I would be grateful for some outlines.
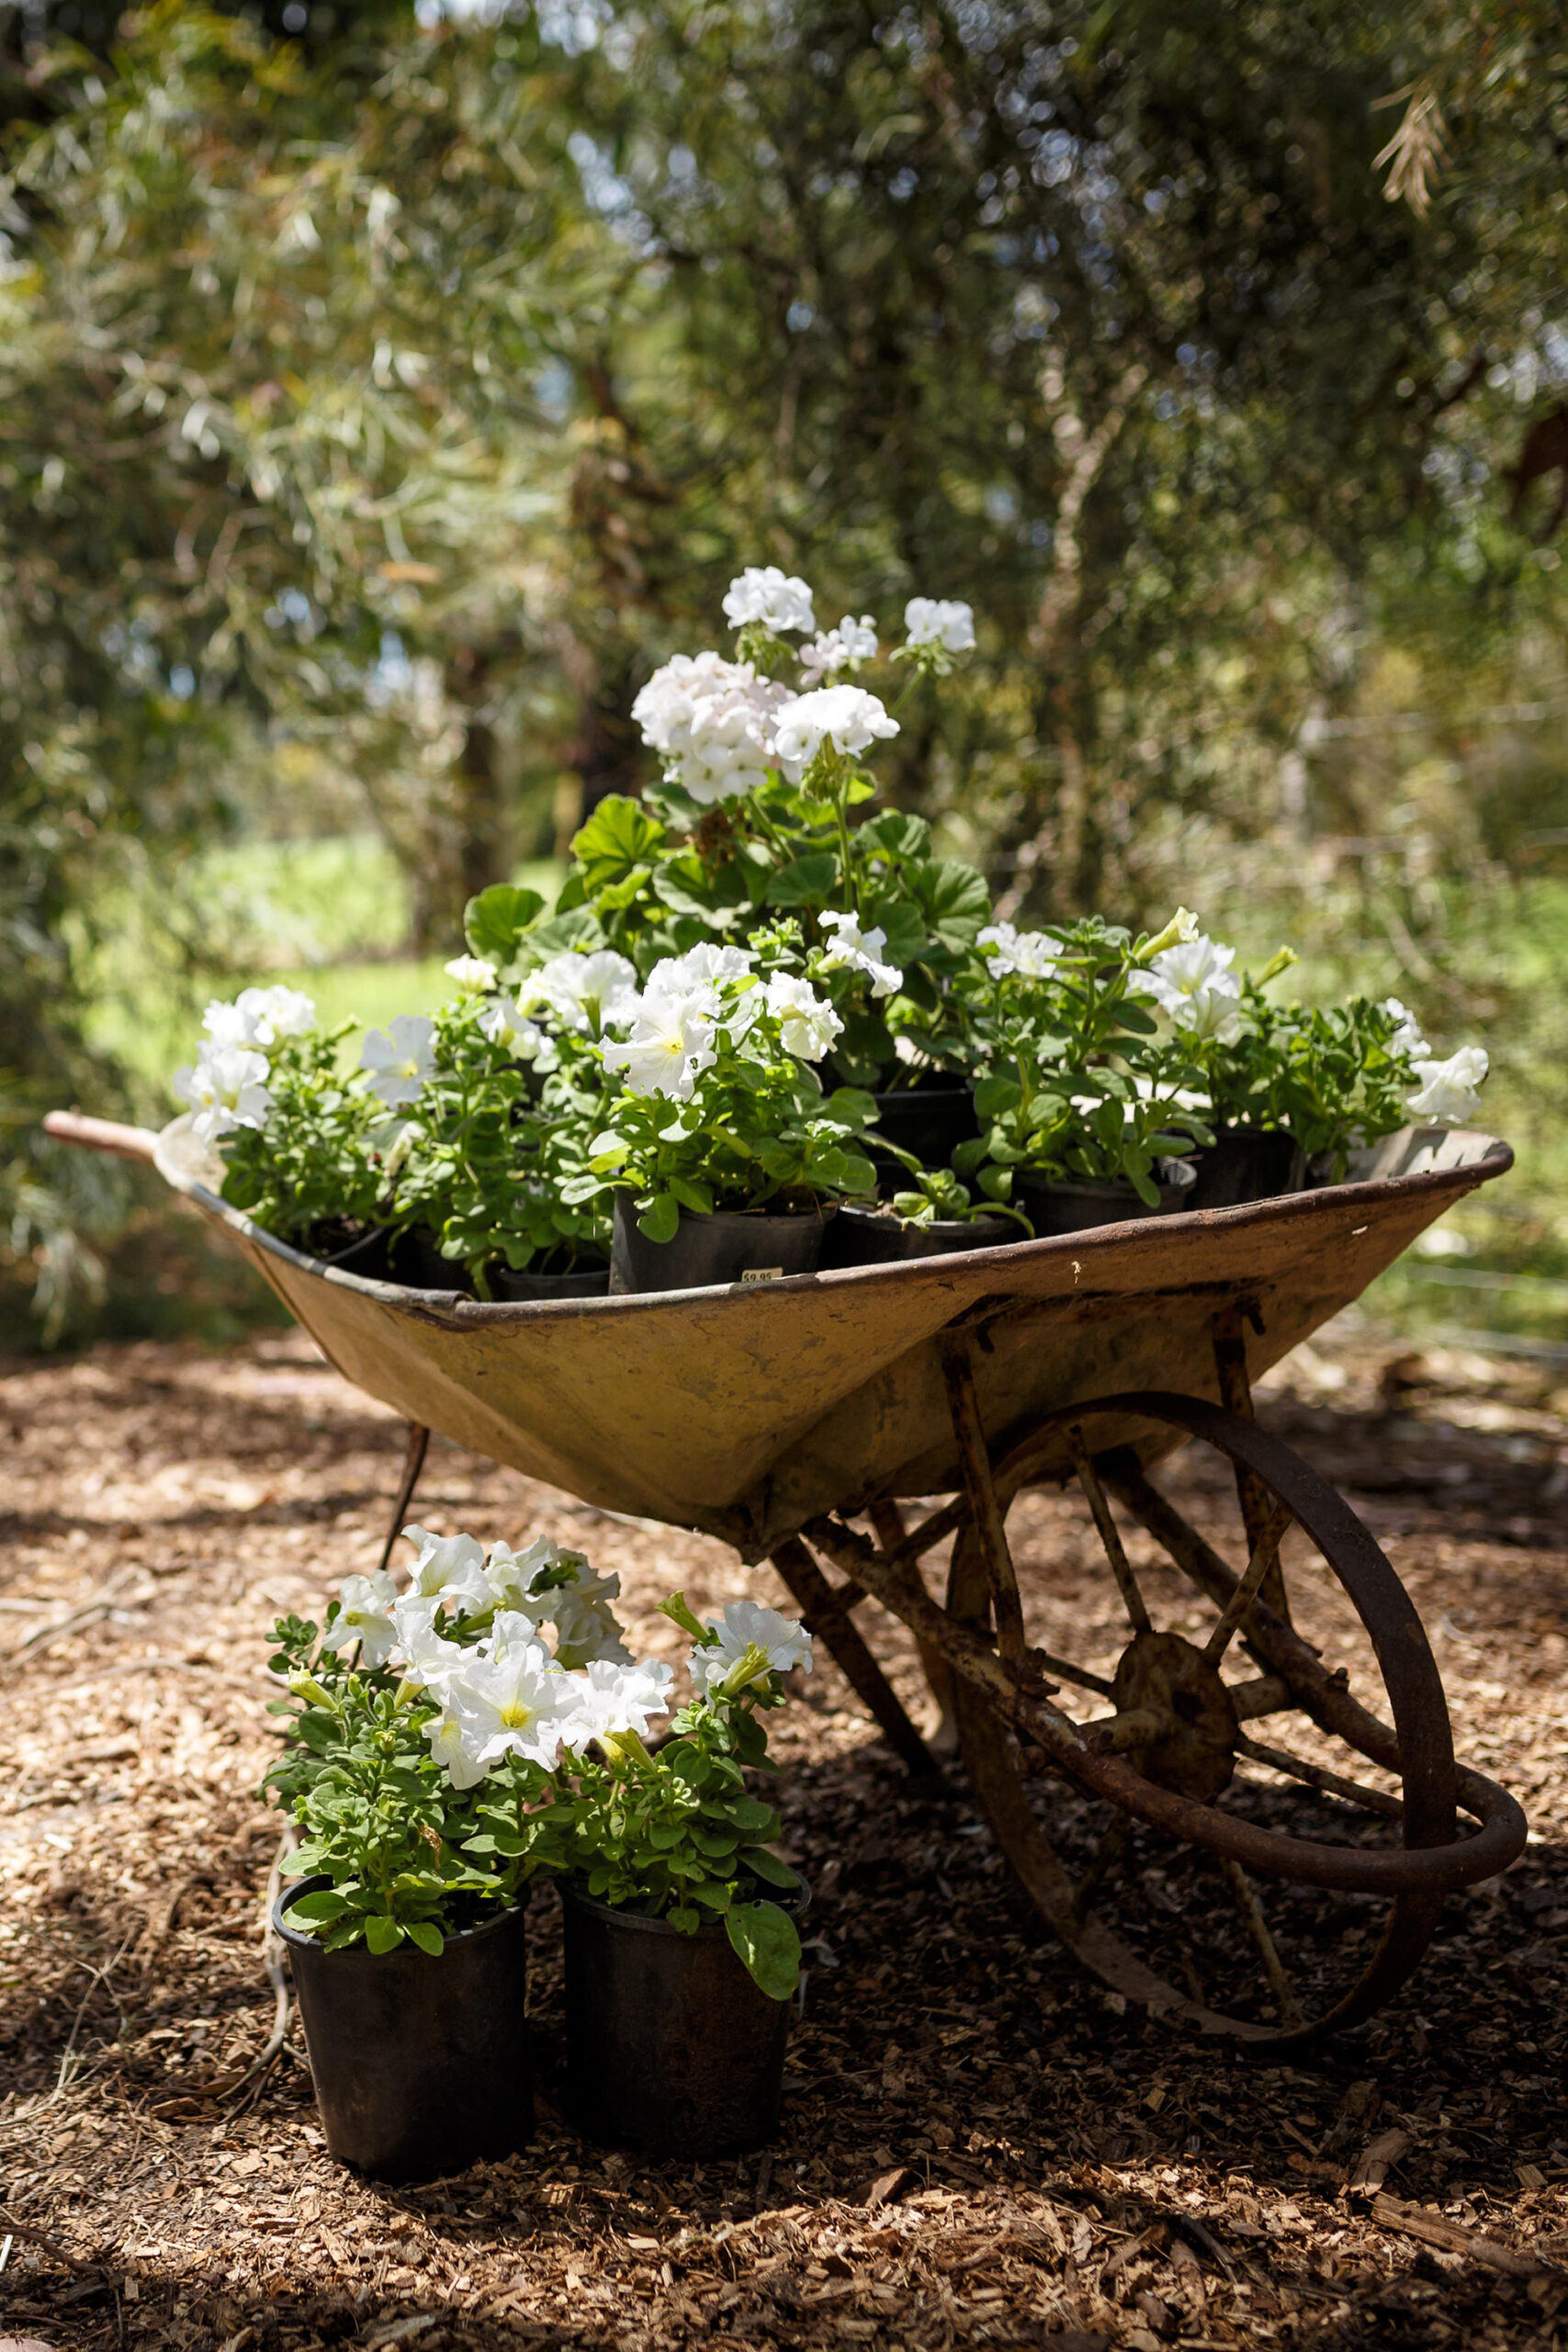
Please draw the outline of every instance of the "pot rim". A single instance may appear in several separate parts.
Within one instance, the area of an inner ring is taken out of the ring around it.
[[[814,1208],[804,1210],[777,1210],[766,1207],[757,1209],[695,1212],[681,1207],[680,1216],[682,1224],[712,1227],[729,1224],[745,1224],[750,1229],[771,1223],[794,1225],[813,1221],[828,1224],[844,1204],[835,1200],[821,1200]],[[632,1192],[629,1187],[616,1188],[616,1213],[622,1213],[622,1201],[629,1203]],[[624,1213],[630,1215],[629,1205]]]
[[[679,1937],[689,1942],[711,1941],[719,1938],[728,1940],[722,1915],[691,1932],[675,1928],[667,1918],[655,1917],[625,1905],[615,1905],[591,1894],[576,1877],[563,1876],[557,1882],[562,1901],[629,1929],[668,1937]],[[803,1918],[811,1906],[812,1891],[804,1874],[797,1872],[797,1886],[793,1899],[778,1904],[793,1920]],[[782,1898],[784,1892],[782,1888],[775,1893]]]
[[[1026,1238],[1012,1217],[985,1214],[971,1219],[934,1219],[928,1221],[900,1218],[888,1204],[874,1204],[847,1202],[842,1204],[842,1214],[857,1222],[889,1225],[901,1230],[906,1228],[940,1233],[968,1233],[977,1229],[1008,1227],[1021,1239]]]
[[[306,1894],[331,1886],[331,1874],[318,1871],[282,1885],[270,1911],[270,1927],[289,1948],[310,1948],[329,1962],[396,1961],[411,1951],[424,1959],[437,1961],[446,1956],[424,1953],[406,1938],[392,1952],[373,1954],[363,1942],[329,1952],[318,1938],[288,1923],[285,1915],[289,1903]],[[445,1946],[470,1943],[493,1934],[527,1911],[531,1883],[525,1881],[516,1900],[476,1926],[444,1937]]]

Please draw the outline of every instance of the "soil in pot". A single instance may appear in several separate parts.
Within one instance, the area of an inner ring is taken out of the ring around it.
[[[288,1906],[302,1894],[330,1883],[314,1876],[286,1889],[274,1907],[274,1925],[288,1948],[326,2144],[333,2154],[376,2179],[425,2180],[517,2153],[531,2137],[534,2118],[528,2035],[524,1902],[448,1939],[436,1958],[408,1943],[379,1957],[360,1945],[333,1952],[288,1922]]]
[[[1195,1156],[1197,1178],[1185,1205],[1196,1209],[1228,1207],[1302,1190],[1306,1182],[1306,1159],[1291,1135],[1281,1130],[1242,1128],[1218,1129],[1214,1145]]]
[[[1146,1204],[1129,1182],[1049,1182],[1021,1169],[1014,1175],[1014,1200],[1033,1225],[1037,1238],[1060,1235],[1125,1221],[1176,1212],[1190,1205],[1190,1189],[1170,1184],[1160,1185],[1157,1206]]]
[[[934,1220],[928,1224],[901,1220],[889,1208],[875,1209],[845,1203],[826,1236],[821,1263],[824,1271],[863,1265],[883,1264],[999,1246],[1028,1238],[1014,1219],[990,1216],[964,1220]]]
[[[494,1301],[546,1303],[554,1300],[604,1296],[609,1289],[610,1269],[607,1261],[593,1262],[581,1258],[570,1271],[540,1272],[531,1268],[518,1272],[501,1262],[490,1267],[487,1277]]]
[[[735,1953],[721,1921],[687,1936],[663,1921],[601,1903],[569,1882],[562,1882],[569,2108],[574,2123],[592,2140],[695,2162],[759,2147],[773,2137],[778,2126],[790,2003],[764,1996]],[[805,1886],[784,1905],[798,1922],[810,1900]]]
[[[820,1263],[825,1234],[838,1204],[827,1202],[806,1213],[717,1212],[705,1216],[682,1213],[674,1238],[668,1243],[652,1242],[637,1229],[636,1208],[628,1193],[616,1193],[609,1285],[611,1295],[669,1291],[816,1272]]]
[[[946,1170],[958,1145],[979,1135],[971,1082],[956,1075],[941,1071],[923,1072],[911,1087],[875,1093],[876,1128],[888,1144],[913,1154],[922,1168]],[[871,1146],[869,1152],[881,1182],[906,1180],[908,1172],[902,1162]]]

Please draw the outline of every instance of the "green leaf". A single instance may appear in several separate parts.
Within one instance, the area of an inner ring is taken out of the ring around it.
[[[664,1192],[655,1195],[648,1207],[637,1220],[640,1231],[650,1240],[662,1244],[672,1240],[679,1226],[680,1205],[673,1193]]]
[[[666,828],[639,802],[617,794],[602,800],[573,839],[571,848],[581,868],[588,893],[592,897],[626,879],[632,868],[648,861],[651,853],[666,838]]]
[[[922,860],[928,853],[931,831],[927,820],[909,812],[894,809],[882,812],[860,828],[855,837],[855,845],[881,852],[891,860],[899,864]]]
[[[404,1930],[399,1923],[381,1913],[367,1917],[365,1928],[365,1940],[372,1954],[383,1955],[398,1948],[404,1939]]]
[[[444,1948],[444,1939],[438,1928],[431,1921],[409,1921],[405,1927],[408,1938],[432,1957],[439,1957]]]
[[[772,906],[784,908],[821,900],[833,891],[838,876],[838,859],[832,852],[813,852],[794,859],[771,876],[766,892],[766,902]]]
[[[465,912],[464,928],[472,953],[502,966],[511,962],[517,953],[524,931],[544,907],[544,899],[538,891],[499,883],[468,900]]]
[[[798,1888],[800,1881],[797,1873],[775,1856],[760,1848],[748,1849],[742,1857],[744,1866],[751,1874],[781,1888],[792,1890]]]
[[[784,1911],[772,1903],[731,1905],[725,1917],[729,1942],[761,1990],[773,2000],[783,2001],[791,1997],[799,1982],[801,1950],[796,1928]]]
[[[949,951],[957,955],[972,945],[980,929],[991,919],[990,893],[983,876],[976,868],[957,860],[936,860],[913,867],[908,875],[908,888],[925,915],[930,933]]]

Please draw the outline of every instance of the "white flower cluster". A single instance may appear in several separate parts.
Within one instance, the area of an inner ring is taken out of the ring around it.
[[[887,944],[886,931],[880,926],[863,931],[857,916],[851,912],[824,910],[819,918],[820,924],[834,934],[821,962],[821,970],[850,969],[869,977],[873,982],[871,995],[882,1000],[896,993],[903,983],[903,970],[884,959],[883,953]]]
[[[395,1016],[387,1030],[373,1031],[365,1038],[360,1066],[369,1073],[368,1086],[390,1110],[403,1107],[416,1101],[426,1080],[434,1072],[434,1022],[423,1014]]]
[[[1461,1125],[1477,1116],[1481,1108],[1478,1090],[1490,1070],[1487,1050],[1476,1046],[1462,1046],[1446,1059],[1436,1056],[1422,1033],[1418,1021],[1396,997],[1385,1000],[1384,1010],[1399,1024],[1390,1043],[1390,1051],[1408,1057],[1418,1081],[1416,1091],[1405,1098],[1405,1107],[1415,1119],[1431,1125]]]
[[[761,627],[776,637],[790,632],[808,639],[798,650],[805,692],[798,695],[758,672],[752,661],[731,662],[714,650],[673,657],[649,678],[631,707],[645,741],[662,757],[667,777],[703,807],[743,797],[776,769],[796,783],[827,744],[851,758],[900,730],[878,697],[855,685],[821,684],[877,656],[879,641],[873,616],[845,615],[835,628],[816,634],[813,592],[806,582],[772,566],[749,568],[732,581],[723,601],[724,615],[736,628]],[[961,602],[914,597],[906,606],[907,651],[929,646],[949,655],[972,650],[976,642],[972,609]]]
[[[1154,956],[1136,992],[1152,996],[1174,1024],[1197,1037],[1231,1045],[1242,1033],[1238,1010],[1242,983],[1231,969],[1235,951],[1199,933]]]
[[[726,994],[726,984],[751,978],[754,957],[749,950],[705,942],[682,955],[659,962],[626,1015],[631,1032],[625,1043],[604,1045],[601,1056],[607,1068],[623,1072],[628,1091],[690,1102],[699,1075],[714,1065],[721,1031],[733,1046],[742,1041],[764,1012],[777,1020],[783,1048],[803,1060],[819,1061],[840,1036],[843,1025],[834,1008],[798,976],[774,971],[764,983],[757,979],[738,997]]]
[[[302,1035],[314,1024],[316,1006],[307,995],[283,986],[246,989],[231,1002],[215,1000],[208,1004],[202,1023],[207,1034],[195,1065],[180,1068],[173,1081],[176,1096],[193,1106],[192,1131],[198,1140],[209,1146],[238,1127],[265,1128],[274,1100],[266,1082],[271,1069],[267,1053],[285,1038]]]
[[[323,1648],[357,1651],[367,1668],[396,1668],[409,1685],[428,1693],[440,1708],[424,1728],[434,1755],[457,1790],[472,1788],[510,1754],[551,1770],[567,1752],[632,1732],[646,1738],[652,1718],[668,1713],[672,1668],[659,1660],[633,1661],[611,1605],[619,1594],[619,1577],[595,1576],[583,1557],[542,1538],[519,1554],[498,1541],[487,1555],[469,1534],[441,1537],[413,1524],[403,1531],[418,1553],[409,1589],[401,1594],[387,1572],[346,1577]],[[732,1696],[765,1675],[811,1666],[811,1640],[799,1623],[756,1603],[730,1603],[687,1661],[698,1697]],[[554,1655],[541,1629],[555,1627]]]
[[[1053,978],[1060,968],[1059,943],[1043,932],[1020,933],[1011,922],[1002,922],[983,928],[977,934],[977,944],[984,953],[988,970],[995,979],[1014,975],[1033,978]]]

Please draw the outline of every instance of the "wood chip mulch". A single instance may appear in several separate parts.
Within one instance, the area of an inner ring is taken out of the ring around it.
[[[295,2017],[279,2018],[261,1930],[277,1824],[253,1793],[276,1738],[259,1678],[275,1612],[318,1610],[337,1577],[375,1563],[401,1454],[400,1425],[341,1383],[300,1335],[262,1335],[223,1354],[152,1343],[0,1366],[0,2328],[54,2347],[588,2346],[1556,2346],[1568,2286],[1568,1395],[1555,1375],[1483,1356],[1403,1352],[1354,1329],[1302,1351],[1269,1384],[1263,1414],[1353,1496],[1416,1597],[1445,1679],[1461,1753],[1522,1796],[1535,1834],[1507,1876],[1451,1902],[1421,1973],[1390,2009],[1308,2064],[1247,2059],[1153,2023],[1079,1973],[1021,1900],[957,1770],[918,1785],[888,1757],[826,1657],[776,1734],[791,1852],[817,1887],[782,2137],[765,2154],[697,2167],[654,2165],[579,2142],[561,2120],[558,1906],[547,1892],[531,1907],[539,2124],[525,2155],[419,2188],[387,2188],[349,2176],[324,2153]],[[621,1573],[638,1645],[675,1656],[680,1639],[652,1606],[677,1581],[701,1608],[776,1589],[711,1543],[610,1518],[446,1445],[434,1446],[417,1505],[424,1523],[491,1535],[558,1534]],[[1065,1497],[1036,1496],[1015,1516],[1021,1575],[1048,1641],[1113,1661],[1119,1635]],[[1138,1854],[1152,1957],[1224,1971],[1200,1943],[1242,1932],[1174,1854]],[[860,1617],[909,1704],[931,1723],[908,1643],[869,1606]],[[1351,1636],[1332,1594],[1312,1591],[1301,1614],[1329,1652]],[[1318,1966],[1354,1953],[1376,1923],[1348,1914],[1316,1946]],[[1203,1476],[1169,1467],[1199,1510]]]

